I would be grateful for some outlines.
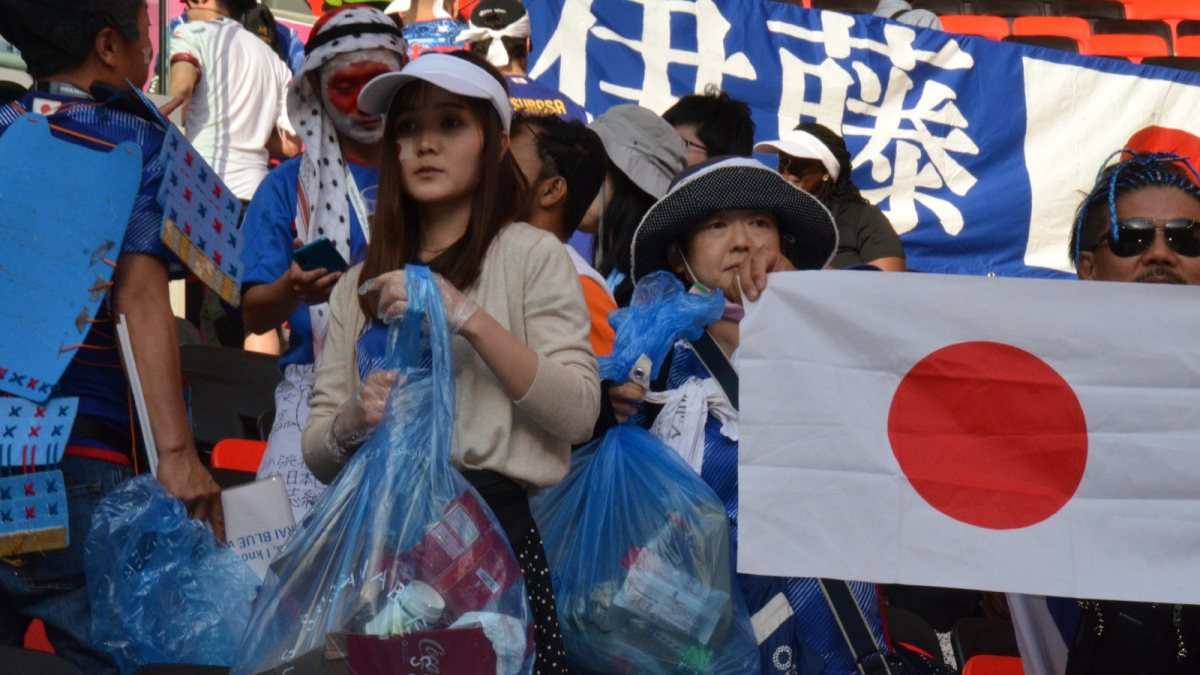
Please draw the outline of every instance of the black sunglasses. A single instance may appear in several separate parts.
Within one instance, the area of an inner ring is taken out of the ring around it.
[[[1158,229],[1162,229],[1169,247],[1178,254],[1187,257],[1200,257],[1200,222],[1186,218],[1177,218],[1165,221],[1158,225],[1149,219],[1134,218],[1118,222],[1115,239],[1112,231],[1106,231],[1095,246],[1107,240],[1112,253],[1119,257],[1130,257],[1142,254],[1152,246]]]

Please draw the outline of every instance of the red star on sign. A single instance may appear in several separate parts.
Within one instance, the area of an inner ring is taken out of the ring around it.
[[[221,233],[223,225],[219,219],[214,217],[213,224],[213,228],[217,233]]]
[[[215,198],[220,199],[222,192],[220,184],[215,184],[213,188],[213,194]]]
[[[191,188],[185,188],[184,198],[185,200],[190,202],[192,198],[192,193],[190,189]]]
[[[213,259],[219,266],[222,262],[222,257],[220,251],[213,251]]]
[[[189,151],[185,156],[184,160],[186,165],[190,166],[193,164],[193,160],[194,160],[193,156]]]
[[[186,236],[190,236],[192,228],[191,229],[190,223],[185,222],[184,229],[183,228],[184,233]]]

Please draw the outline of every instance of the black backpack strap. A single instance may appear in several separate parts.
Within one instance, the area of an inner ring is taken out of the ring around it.
[[[860,675],[891,675],[893,671],[881,653],[863,613],[846,582],[832,579],[816,579],[830,608],[840,632],[850,651]]]
[[[898,20],[899,17],[905,14],[911,10],[908,9],[900,9],[887,17],[888,19],[893,20]]]
[[[691,344],[702,363],[711,375],[716,379],[735,410],[739,410],[738,381],[738,376],[720,348],[709,333],[705,330],[698,339],[692,340]]]

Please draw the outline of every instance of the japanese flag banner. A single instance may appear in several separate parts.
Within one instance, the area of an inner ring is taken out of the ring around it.
[[[739,572],[756,574],[834,578],[1018,592],[1082,598],[1200,603],[1200,384],[1200,296],[1194,288],[1094,282],[821,271],[777,274],[740,326]]]
[[[525,0],[532,23],[531,77],[557,88],[598,117],[615,104],[636,103],[661,113],[679,97],[715,86],[751,106],[758,141],[773,139],[802,121],[815,121],[842,135],[852,155],[853,179],[866,198],[883,209],[903,241],[910,269],[929,272],[1048,277],[1070,276],[1067,248],[1069,216],[1107,158],[1143,129],[1156,126],[1199,134],[1200,74],[905,26],[879,17],[803,9],[799,4],[762,0]],[[773,167],[775,157],[760,157]]]

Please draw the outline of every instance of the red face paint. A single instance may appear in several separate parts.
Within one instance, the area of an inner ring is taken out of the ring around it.
[[[336,71],[330,76],[326,85],[329,104],[344,114],[352,115],[358,112],[357,100],[359,93],[366,84],[377,75],[394,70],[387,65],[373,61],[361,61],[347,66]]]

